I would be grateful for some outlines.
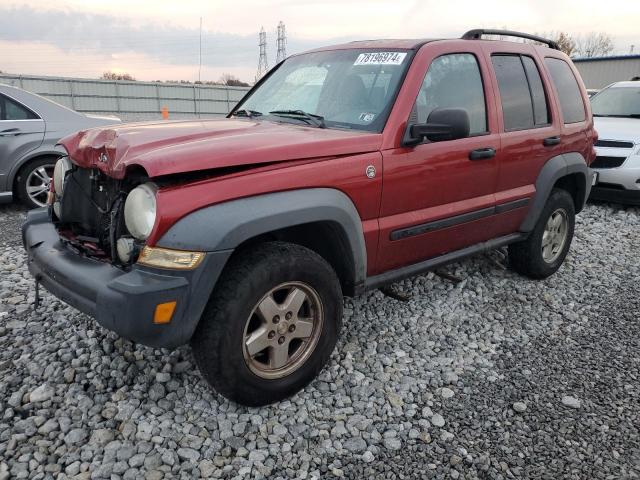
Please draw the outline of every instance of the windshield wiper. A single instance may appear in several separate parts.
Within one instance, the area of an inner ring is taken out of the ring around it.
[[[279,116],[295,118],[299,118],[307,121],[307,123],[311,124],[319,128],[326,128],[324,117],[319,115],[309,113],[302,110],[297,109],[295,110],[278,110],[270,111],[269,114]]]
[[[257,111],[248,109],[241,109],[234,112],[233,112],[232,116],[246,117],[250,118],[255,117],[262,116],[262,112]]]

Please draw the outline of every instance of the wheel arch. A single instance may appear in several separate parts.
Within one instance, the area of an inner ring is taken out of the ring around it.
[[[10,187],[14,195],[18,192],[16,191],[18,176],[22,169],[29,163],[45,158],[58,158],[66,154],[63,152],[57,151],[54,149],[47,149],[45,150],[35,150],[30,152],[13,165],[9,172],[6,185],[8,189]]]
[[[566,190],[573,197],[576,214],[582,210],[590,192],[592,174],[583,156],[577,152],[570,152],[552,157],[542,168],[535,182],[536,192],[533,198],[532,205],[519,230],[526,233],[532,231],[553,189],[558,188]]]
[[[260,242],[278,240],[298,244],[314,251],[320,255],[333,267],[341,282],[343,293],[350,296],[356,294],[364,284],[366,273],[366,249],[361,219],[351,199],[341,191],[329,188],[313,188],[274,193],[234,200],[201,209],[182,218],[165,233],[157,245],[161,247],[202,251],[234,251],[235,255]]]
[[[556,181],[553,188],[559,188],[568,192],[573,199],[576,213],[578,213],[583,209],[586,199],[586,195],[587,187],[586,189],[587,179],[584,173],[580,172],[574,172],[561,177]]]

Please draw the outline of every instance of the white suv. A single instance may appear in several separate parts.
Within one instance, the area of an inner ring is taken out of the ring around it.
[[[596,160],[590,165],[597,173],[597,182],[591,192],[590,198],[594,199],[621,202],[640,205],[640,81],[625,81],[615,83],[602,90],[591,98],[591,102],[595,125],[599,138],[595,145],[597,153]]]

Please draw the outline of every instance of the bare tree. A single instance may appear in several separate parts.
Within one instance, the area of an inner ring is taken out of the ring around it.
[[[576,42],[575,38],[571,36],[568,32],[557,31],[551,31],[549,32],[535,33],[539,36],[553,41],[557,43],[560,50],[568,56],[572,56],[575,52],[576,46]]]
[[[575,52],[578,56],[590,58],[592,57],[605,56],[611,53],[614,49],[614,45],[612,39],[608,34],[601,32],[592,32],[577,38]]]
[[[566,55],[571,56],[575,53],[576,49],[576,40],[569,34],[565,32],[552,33],[552,34],[549,38],[553,39],[558,45],[561,51],[565,53]]]
[[[100,79],[107,80],[124,80],[135,81],[136,79],[131,75],[125,72],[126,73],[118,73],[110,71],[106,72],[104,72],[100,78]]]

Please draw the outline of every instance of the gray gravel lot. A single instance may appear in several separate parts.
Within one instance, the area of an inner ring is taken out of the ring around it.
[[[501,251],[446,268],[464,280],[456,285],[430,273],[395,285],[412,296],[409,302],[396,301],[377,291],[345,302],[344,328],[341,340],[322,376],[291,400],[256,410],[233,405],[211,392],[200,377],[187,347],[170,352],[134,345],[97,326],[92,320],[44,292],[42,307],[33,311],[33,282],[26,269],[18,229],[25,212],[17,207],[0,207],[0,478],[256,478],[576,478],[640,478],[640,209],[592,204],[579,216],[574,243],[564,268],[545,282],[530,281],[500,267]]]

